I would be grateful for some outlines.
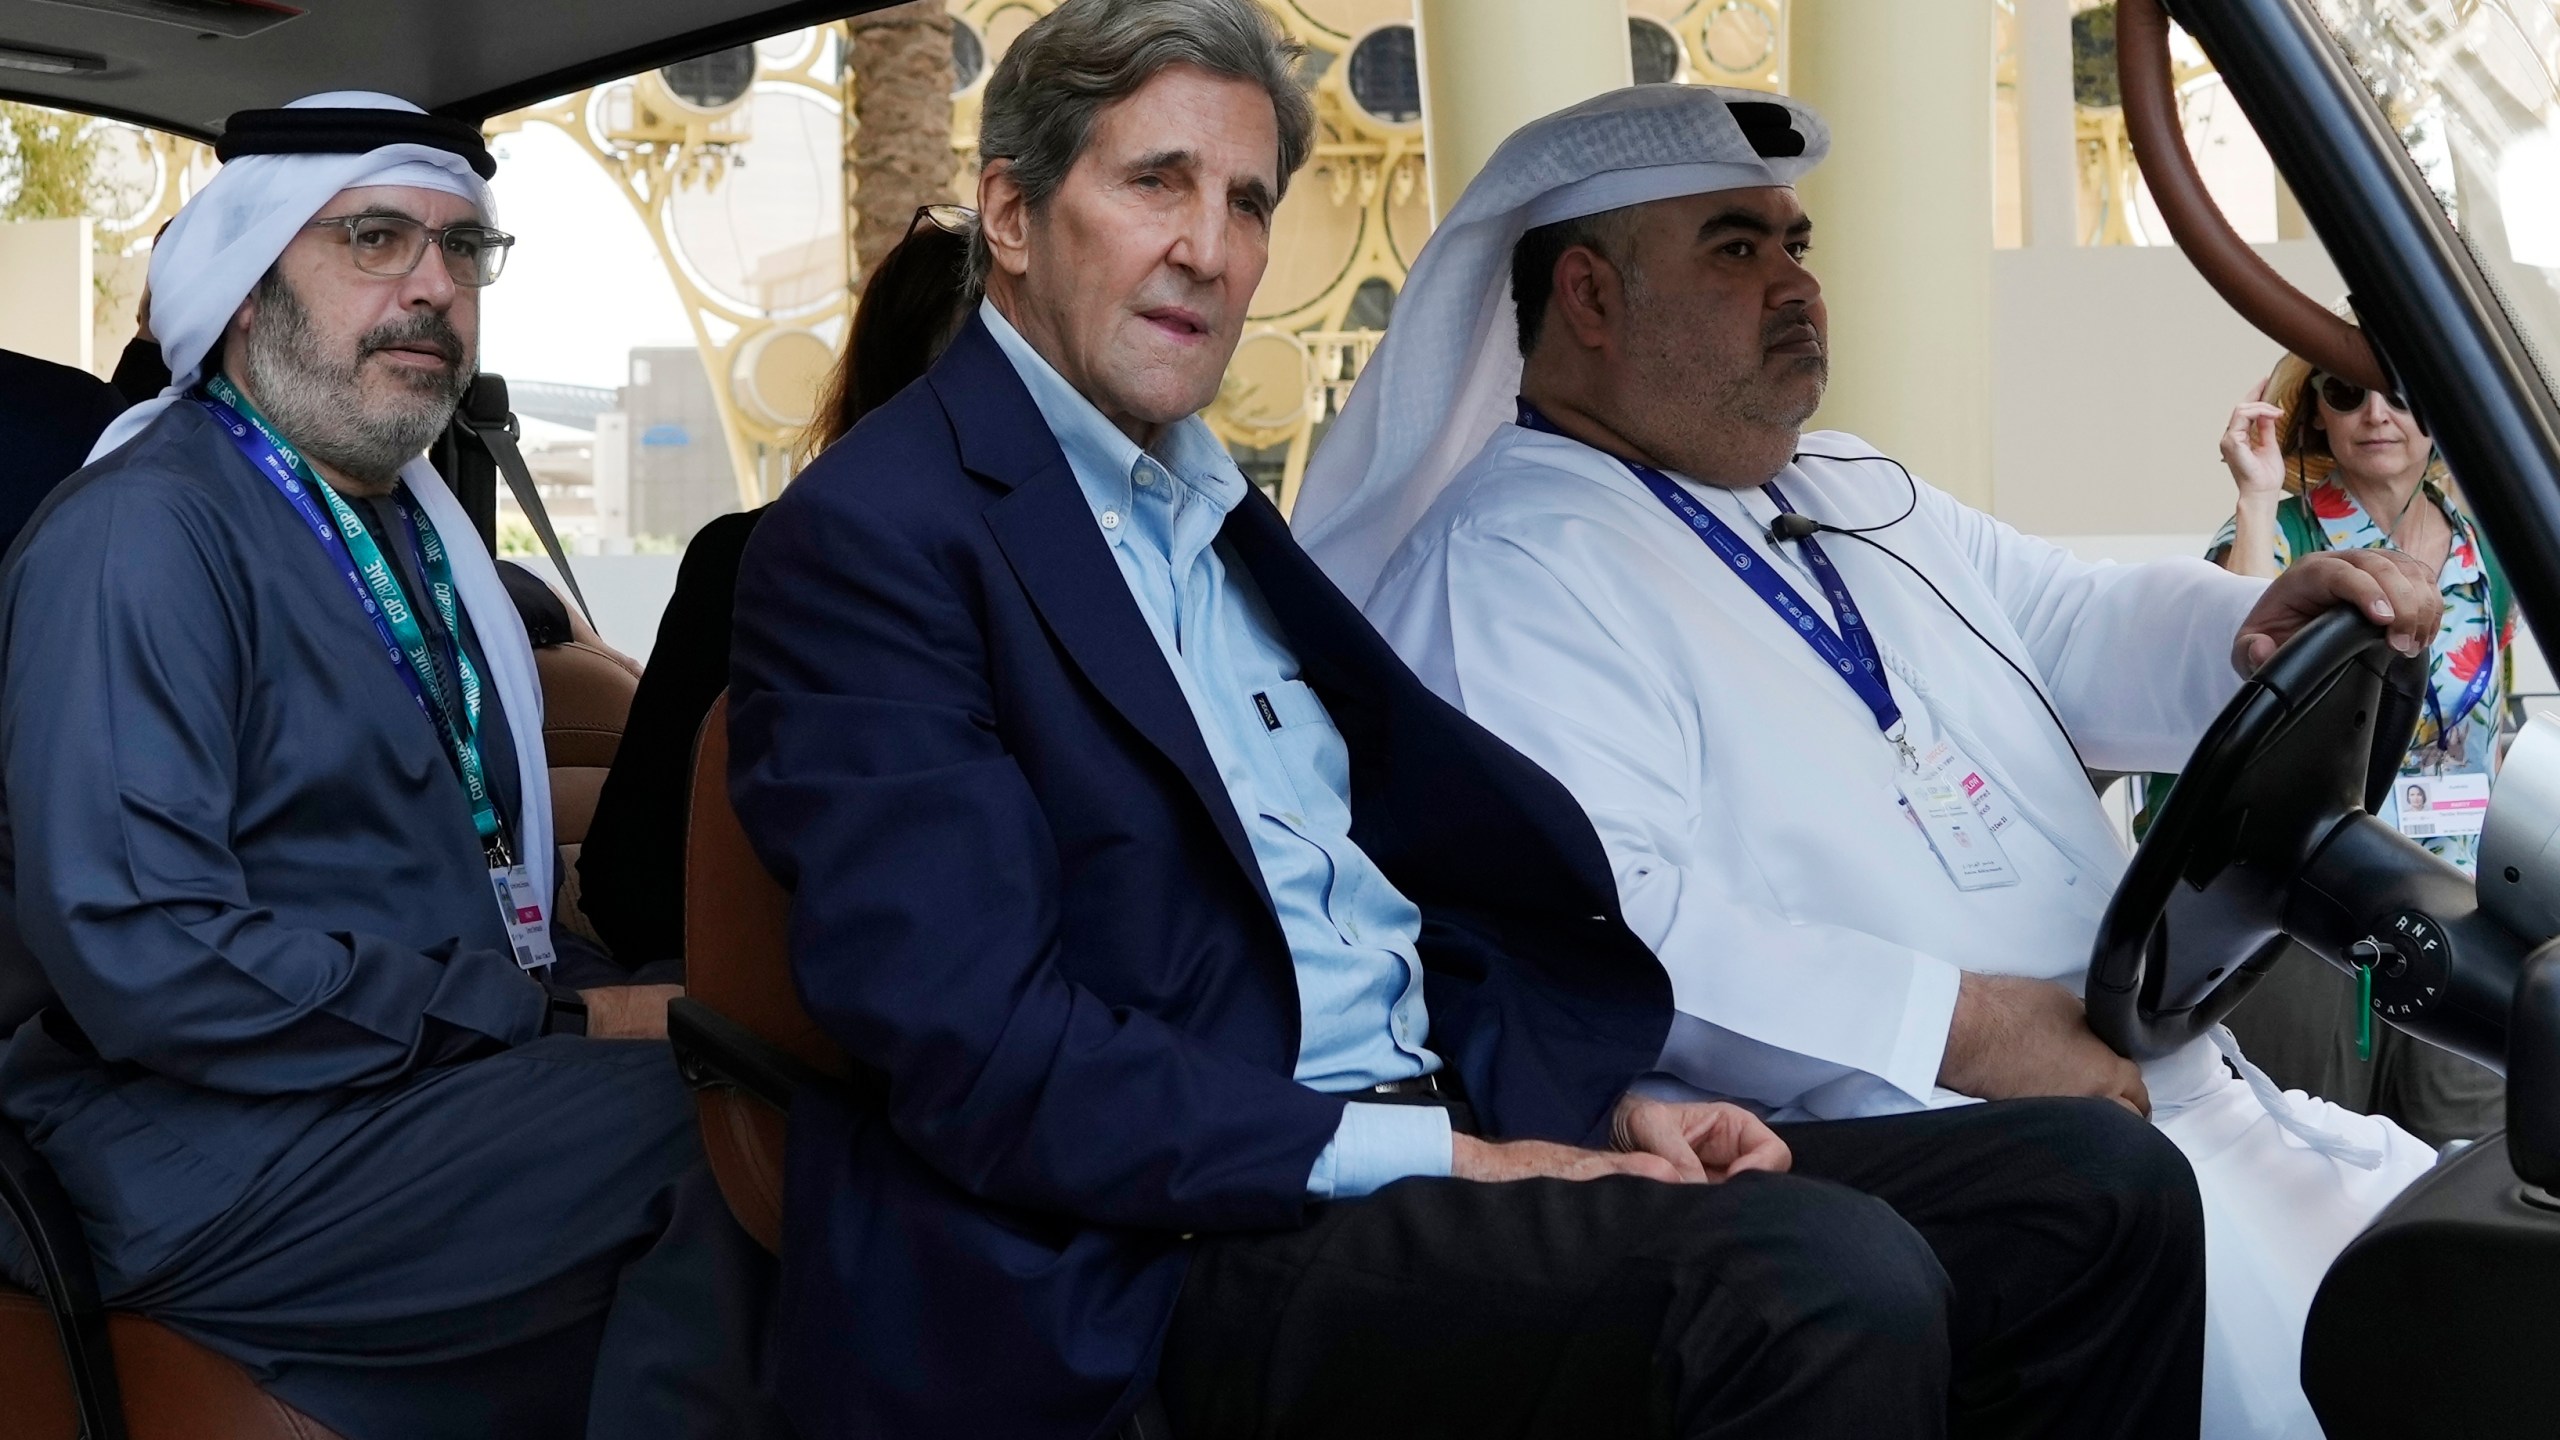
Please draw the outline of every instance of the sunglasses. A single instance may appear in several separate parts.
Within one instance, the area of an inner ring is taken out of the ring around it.
[[[965,238],[971,234],[977,221],[977,212],[970,207],[948,203],[920,205],[912,218],[907,235],[912,236],[918,227],[928,223],[947,234]]]
[[[2321,401],[2328,409],[2341,414],[2350,414],[2361,408],[2370,392],[2366,388],[2322,372],[2314,372],[2312,381]],[[2401,396],[2382,391],[2385,402],[2393,411],[2403,414],[2409,413],[2407,403]]]

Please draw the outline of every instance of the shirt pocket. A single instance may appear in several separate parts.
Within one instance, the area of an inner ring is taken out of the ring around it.
[[[1344,740],[1312,688],[1300,680],[1282,680],[1254,694],[1254,706],[1300,808],[1297,827],[1312,837],[1327,835],[1347,836],[1350,825],[1348,755]]]

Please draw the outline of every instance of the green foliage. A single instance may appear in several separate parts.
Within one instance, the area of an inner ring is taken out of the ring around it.
[[[8,222],[76,217],[91,213],[98,198],[98,170],[102,149],[95,120],[24,103],[0,101],[0,221]]]
[[[504,512],[498,518],[496,529],[496,554],[503,558],[516,558],[540,556],[543,552],[538,533],[527,519],[513,512]]]

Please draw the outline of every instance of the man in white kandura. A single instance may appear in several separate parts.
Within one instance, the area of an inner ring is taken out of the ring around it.
[[[2437,623],[2431,584],[2381,552],[2332,552],[2268,585],[2187,560],[2123,567],[2085,564],[1927,486],[1856,436],[1802,432],[1827,378],[1825,310],[1805,257],[1811,227],[1791,185],[1828,151],[1823,122],[1802,104],[1752,92],[1647,85],[1603,96],[1525,127],[1492,158],[1418,258],[1388,334],[1310,470],[1295,518],[1303,542],[1429,684],[1565,781],[1598,825],[1631,923],[1672,975],[1678,1009],[1659,1083],[1759,1103],[1777,1117],[1851,1117],[2026,1095],[2108,1095],[2152,1116],[2197,1169],[2208,1216],[2207,1436],[2317,1436],[2297,1379],[2301,1323],[2329,1259],[2434,1156],[2398,1127],[2264,1084],[2225,1041],[2137,1068],[2091,1034],[2077,996],[2098,923],[2127,858],[2092,789],[2089,771],[2177,770],[2247,668],[2327,607],[2356,602],[2411,650]],[[1791,510],[1872,540],[1803,533]]]

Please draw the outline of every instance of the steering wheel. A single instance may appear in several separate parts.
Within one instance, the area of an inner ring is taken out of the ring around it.
[[[2400,655],[2353,606],[2340,606],[2302,628],[2242,686],[2207,732],[2166,799],[2108,906],[2095,945],[2085,991],[2087,1019],[2095,1033],[2126,1057],[2145,1061],[2177,1050],[2218,1024],[2290,946],[2284,923],[2292,883],[2339,825],[2379,806],[2399,771],[2418,724],[2428,657]]]

